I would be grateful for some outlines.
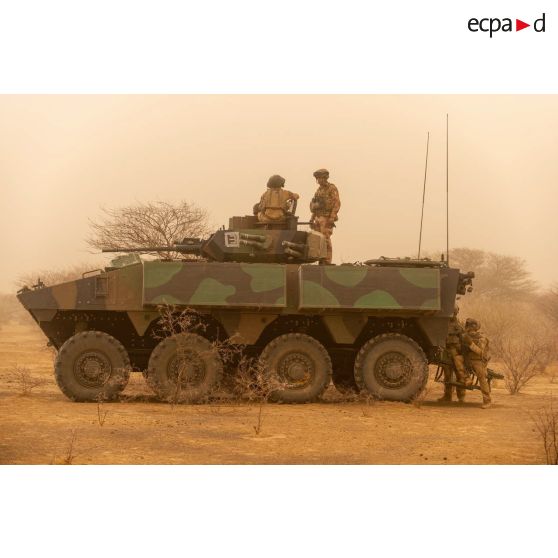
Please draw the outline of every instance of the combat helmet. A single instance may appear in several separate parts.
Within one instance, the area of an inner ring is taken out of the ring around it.
[[[465,328],[477,331],[480,329],[480,322],[472,318],[467,318],[465,324]]]
[[[285,178],[284,178],[279,175],[273,175],[268,179],[267,186],[269,188],[280,188],[284,187],[285,182]]]
[[[329,178],[329,171],[326,169],[322,168],[315,171],[314,170],[313,176],[316,178]]]

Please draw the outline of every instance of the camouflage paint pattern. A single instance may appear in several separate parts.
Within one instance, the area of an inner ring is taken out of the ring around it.
[[[258,263],[252,264],[209,262],[165,262],[157,261],[144,263],[144,304],[151,305],[166,304],[187,306],[255,307],[283,308],[286,304],[286,267],[279,264],[266,264]]]
[[[441,309],[440,290],[440,271],[436,268],[387,268],[349,265],[333,266],[314,266],[302,265],[300,269],[300,309],[325,308],[377,310],[395,310],[402,309],[420,311],[436,311]]]

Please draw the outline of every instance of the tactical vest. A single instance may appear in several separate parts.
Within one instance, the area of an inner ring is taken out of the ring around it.
[[[468,351],[468,358],[471,360],[478,360],[482,361],[486,364],[490,359],[489,340],[481,334],[477,332],[469,334],[473,342],[477,346],[482,349],[482,355],[479,355],[471,350]]]
[[[291,197],[291,193],[278,188],[269,188],[263,195],[260,202],[260,210],[268,219],[277,220],[283,219],[286,215],[286,209],[287,211],[286,203]]]
[[[461,323],[455,318],[451,318],[449,324],[448,337],[447,335],[446,346],[461,347],[461,336],[463,332],[463,327]]]
[[[335,197],[334,188],[330,187],[334,184],[328,183],[328,186],[320,186],[316,192],[312,201],[313,205],[312,213],[316,216],[322,216],[329,217],[335,204]]]

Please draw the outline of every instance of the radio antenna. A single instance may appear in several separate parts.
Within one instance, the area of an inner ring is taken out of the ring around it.
[[[446,264],[449,268],[449,116],[450,115],[446,114]]]
[[[418,254],[417,259],[420,259],[423,222],[425,195],[427,175],[428,158],[429,144],[429,131],[427,134],[426,156],[425,163],[425,168],[423,188],[422,203],[421,216],[419,237]]]

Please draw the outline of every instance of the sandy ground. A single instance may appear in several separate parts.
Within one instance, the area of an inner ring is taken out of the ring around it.
[[[430,381],[423,405],[380,402],[371,405],[342,402],[334,388],[330,387],[323,403],[302,405],[263,405],[259,436],[256,432],[260,406],[242,403],[173,406],[155,401],[141,375],[133,374],[122,402],[98,404],[70,402],[57,388],[52,372],[53,354],[45,345],[45,338],[37,328],[7,324],[0,332],[0,464],[15,464],[149,464],[536,464],[545,462],[543,448],[529,414],[547,403],[549,393],[558,393],[558,383],[552,383],[547,376],[540,376],[519,395],[509,396],[503,386],[496,386],[493,391],[495,406],[488,410],[480,409],[480,392],[469,393],[466,405],[436,403],[443,390],[441,385]],[[15,365],[28,367],[34,378],[45,381],[26,395],[21,395],[21,385],[12,371]]]

